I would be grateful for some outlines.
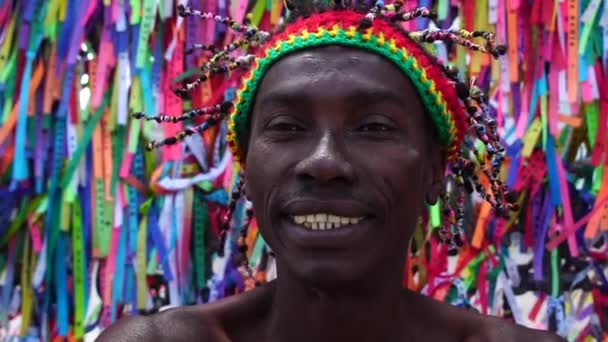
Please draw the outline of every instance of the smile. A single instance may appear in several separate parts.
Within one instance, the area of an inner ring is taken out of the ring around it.
[[[314,230],[330,230],[357,224],[365,217],[351,217],[341,216],[325,213],[315,213],[317,214],[299,215],[291,215],[289,216],[292,222],[307,229]]]

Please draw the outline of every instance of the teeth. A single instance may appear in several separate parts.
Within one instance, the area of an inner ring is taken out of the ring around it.
[[[356,224],[360,222],[364,217],[343,217],[335,215],[323,213],[317,213],[319,214],[300,215],[292,216],[293,221],[297,224],[302,225],[307,228],[315,230],[328,230],[333,229],[352,224]]]

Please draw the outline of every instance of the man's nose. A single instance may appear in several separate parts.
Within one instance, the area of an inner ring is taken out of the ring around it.
[[[300,177],[321,182],[341,181],[352,182],[354,179],[354,173],[353,166],[347,158],[345,145],[343,141],[339,141],[339,136],[335,135],[330,132],[325,132],[317,142],[311,153],[303,158],[296,166],[296,174]]]

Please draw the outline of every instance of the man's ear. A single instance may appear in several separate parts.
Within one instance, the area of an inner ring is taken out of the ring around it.
[[[432,205],[436,204],[438,200],[445,188],[445,172],[447,159],[446,158],[446,154],[443,148],[435,147],[430,149],[429,157],[427,167],[427,173],[426,171],[427,178],[426,182],[427,186],[425,198],[427,204]]]

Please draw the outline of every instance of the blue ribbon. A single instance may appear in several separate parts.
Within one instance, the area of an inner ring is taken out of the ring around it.
[[[556,151],[555,146],[554,137],[548,136],[547,140],[546,153],[546,157],[548,176],[549,186],[552,204],[556,206],[561,205],[561,197],[558,174],[557,170],[556,155]]]
[[[154,205],[152,205],[149,212],[148,232],[156,248],[163,269],[164,275],[165,280],[169,282],[174,279],[169,263],[167,251],[162,233],[158,224],[159,215],[157,207]]]
[[[32,74],[33,62],[35,56],[34,52],[30,50],[26,54],[25,68],[20,90],[19,114],[18,115],[15,139],[15,152],[12,176],[13,182],[20,182],[28,178],[29,170],[26,160],[25,148],[27,127],[27,116],[29,100],[29,88]]]
[[[210,202],[216,203],[225,206],[227,206],[229,202],[229,197],[227,192],[223,189],[219,189],[207,194],[203,195],[204,199]]]
[[[119,226],[120,231],[120,235],[118,243],[118,249],[115,261],[115,270],[113,282],[113,292],[110,317],[111,322],[115,322],[117,314],[116,310],[118,304],[124,302],[124,295],[125,275],[125,268],[127,261],[126,255],[127,253],[127,230]]]
[[[61,29],[61,32],[59,36],[57,48],[57,54],[58,60],[65,60],[67,56],[75,22],[78,18],[77,19],[78,4],[79,0],[68,0],[68,6],[66,12],[65,21],[60,25]],[[57,63],[57,75],[62,63]]]
[[[135,25],[130,25],[130,30],[128,30],[130,34],[130,42],[131,40],[130,49],[130,64],[131,70],[135,70],[133,71],[137,72],[141,71],[136,67],[136,60],[139,36],[140,27],[139,23]]]
[[[519,151],[522,144],[519,140],[507,149],[508,154],[512,156],[512,161],[508,173],[506,182],[508,186],[512,188],[515,184],[517,180],[519,174],[519,170],[522,162]],[[512,147],[518,151],[512,153]]]
[[[57,247],[55,250],[55,265],[56,263],[55,272],[55,285],[57,304],[57,323],[59,335],[63,337],[67,336],[69,329],[69,321],[68,302],[67,293],[68,295],[67,282],[66,253],[68,245],[66,239],[67,239],[65,234],[61,233],[57,242]]]
[[[127,184],[127,195],[129,200],[127,208],[128,210],[128,220],[126,221],[129,233],[128,237],[129,245],[129,255],[135,255],[137,251],[137,237],[139,222],[139,204],[140,206],[139,194],[135,188]]]
[[[588,68],[587,57],[584,55],[579,55],[579,70],[578,68],[579,76],[579,82],[583,82],[588,80]]]

